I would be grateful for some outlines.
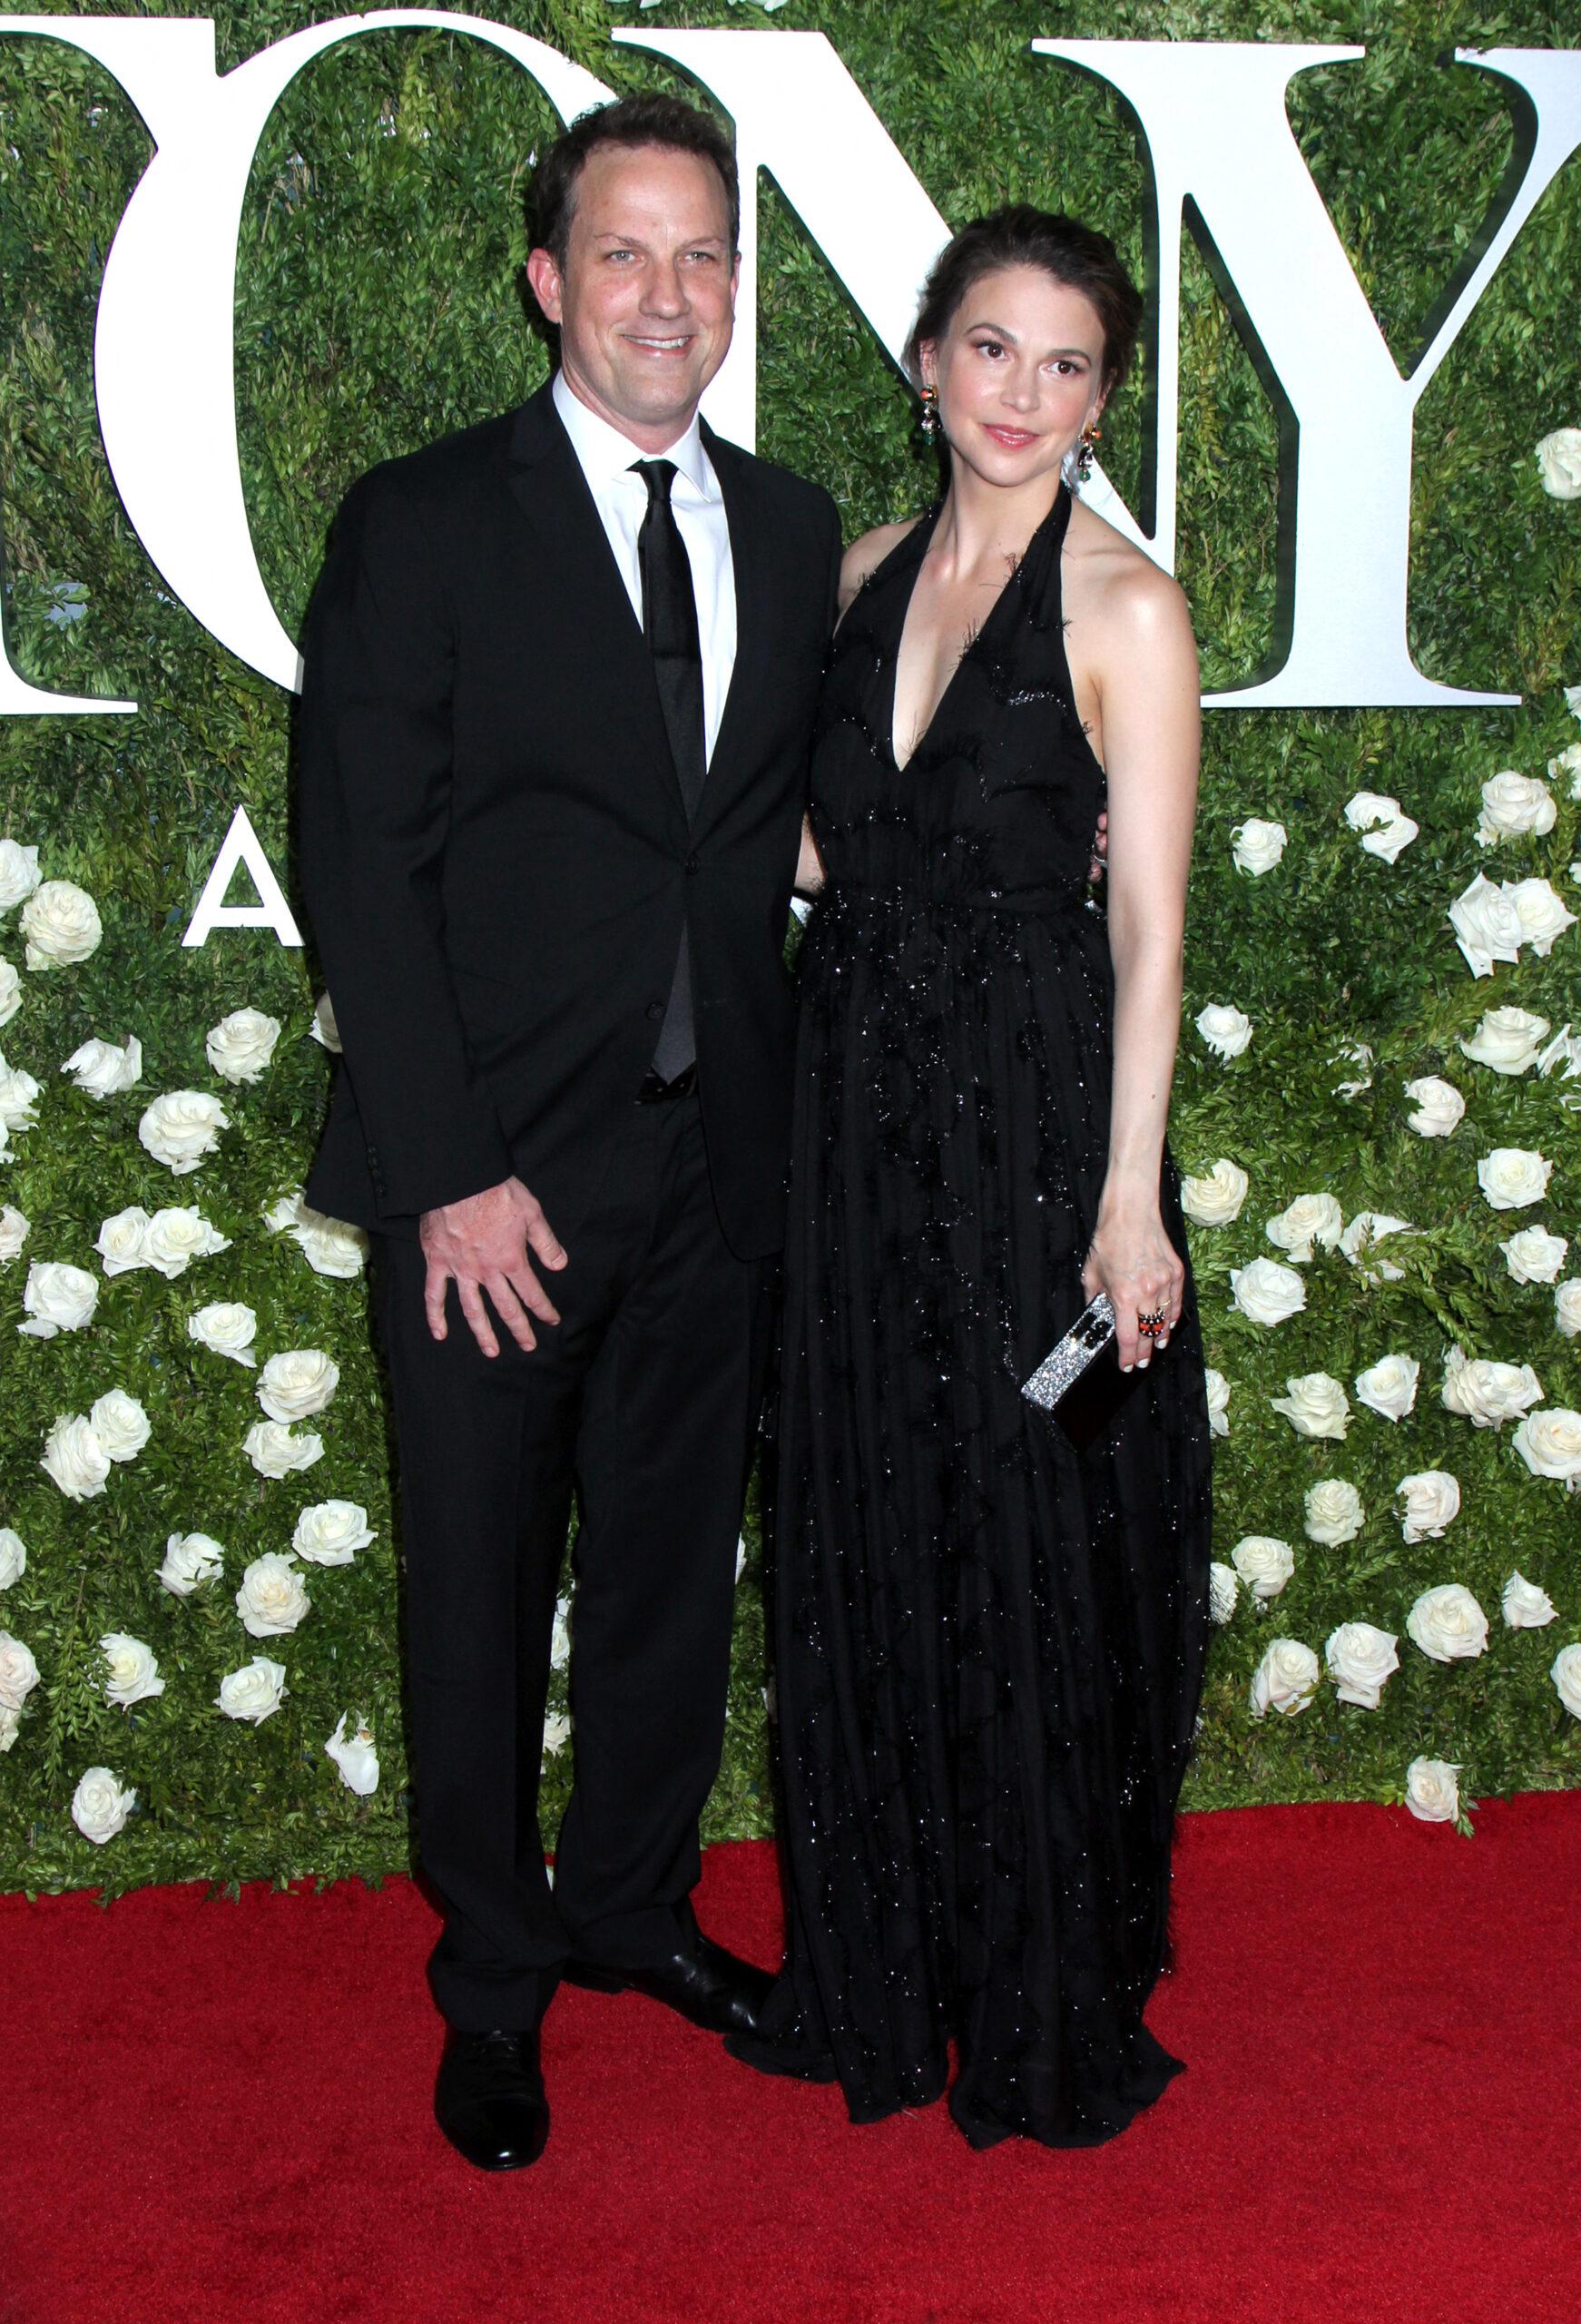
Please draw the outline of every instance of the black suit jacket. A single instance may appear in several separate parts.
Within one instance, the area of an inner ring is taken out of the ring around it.
[[[814,706],[835,606],[840,534],[833,504],[820,489],[707,433],[727,512],[739,617],[735,668],[702,800],[690,829],[643,637],[574,454],[546,388],[515,412],[372,469],[346,496],[306,626],[300,732],[301,881],[343,1043],[343,1062],[306,1197],[317,1208],[374,1228],[413,1232],[417,1214],[519,1175],[567,1240],[594,1196],[604,1155],[650,1063],[684,923],[689,929],[701,1100],[716,1205],[729,1244],[742,1257],[764,1256],[781,1240],[794,1012],[782,956]]]

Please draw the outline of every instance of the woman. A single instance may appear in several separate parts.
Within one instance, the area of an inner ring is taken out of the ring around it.
[[[1085,466],[1103,408],[1131,359],[1141,305],[1108,241],[1068,220],[1017,206],[967,226],[933,270],[908,352],[913,379],[949,450],[948,490],[929,516],[869,534],[850,548],[814,758],[803,885],[819,892],[805,944],[775,1522],[777,1669],[790,1903],[788,1957],[760,2038],[731,2046],[766,2069],[840,2080],[854,2120],[938,2097],[958,2044],[951,2112],[974,2146],[1020,2132],[1052,2145],[1095,2143],[1119,2132],[1179,2068],[1142,2024],[1164,1952],[1171,1826],[1201,1691],[1209,1555],[1209,1427],[1195,1305],[1165,1121],[1182,996],[1182,933],[1196,782],[1198,686],[1193,641],[1179,588],[1072,495],[1063,471]],[[1118,1343],[1050,1417],[1018,1387],[1100,1288],[1115,1302]],[[1108,921],[1085,898],[1089,849],[1107,803]]]

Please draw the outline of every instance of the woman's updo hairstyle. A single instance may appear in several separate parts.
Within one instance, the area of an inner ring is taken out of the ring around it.
[[[1143,300],[1108,237],[1062,213],[1051,213],[1026,204],[1009,204],[964,226],[944,249],[927,279],[916,322],[904,350],[903,363],[915,387],[921,387],[919,348],[942,339],[974,285],[989,274],[1013,266],[1031,266],[1085,295],[1097,313],[1104,331],[1103,387],[1111,392],[1121,385],[1131,365],[1144,313]]]

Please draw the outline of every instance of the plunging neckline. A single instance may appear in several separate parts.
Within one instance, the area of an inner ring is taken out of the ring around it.
[[[910,750],[902,762],[895,744],[895,720],[899,693],[899,673],[916,584],[927,549],[944,507],[942,499],[898,547],[897,553],[919,539],[923,552],[917,559],[902,611],[897,647],[889,667],[888,714],[883,724],[890,761],[898,774],[905,775],[931,736],[970,656],[987,632],[1022,574],[1034,549],[1063,511],[1068,524],[1069,489],[1062,478],[1053,505],[1029,537],[977,627],[968,635],[948,679]],[[1064,526],[1056,553],[1063,544]]]

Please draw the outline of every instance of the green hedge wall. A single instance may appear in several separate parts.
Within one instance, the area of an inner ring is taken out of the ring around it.
[[[91,341],[103,257],[150,149],[143,127],[106,75],[58,44],[0,40],[0,514],[12,656],[37,684],[137,697],[138,718],[12,720],[0,728],[0,832],[96,899],[104,939],[80,965],[28,971],[15,909],[0,915],[0,953],[22,973],[0,1049],[40,1089],[0,1168],[0,1198],[30,1222],[23,1251],[0,1265],[0,1521],[26,1548],[0,1617],[39,1669],[0,1764],[0,1881],[10,1887],[381,1870],[408,1860],[387,1433],[358,1276],[327,1276],[263,1214],[302,1179],[327,1087],[310,962],[259,931],[221,930],[198,952],[178,941],[234,805],[244,803],[274,862],[289,863],[288,700],[231,659],[165,594],[120,512],[93,419]],[[1546,877],[1576,907],[1577,812],[1570,768],[1556,769],[1555,828],[1483,850],[1475,835],[1482,783],[1503,768],[1536,776],[1581,735],[1560,689],[1580,681],[1581,510],[1542,491],[1532,446],[1581,416],[1575,320],[1581,284],[1581,166],[1573,161],[1546,196],[1420,407],[1414,502],[1412,650],[1430,675],[1522,694],[1518,711],[1210,716],[1172,1143],[1187,1173],[1233,1161],[1251,1183],[1234,1220],[1192,1229],[1212,1363],[1232,1387],[1216,1472],[1220,1560],[1248,1534],[1290,1542],[1294,1576],[1265,1604],[1245,1591],[1215,1641],[1189,1804],[1399,1796],[1418,1753],[1461,1764],[1463,1796],[1581,1781],[1581,1730],[1548,1676],[1556,1649],[1581,1636],[1580,1501],[1520,1459],[1513,1427],[1476,1427],[1440,1402],[1446,1352],[1533,1365],[1548,1410],[1581,1405],[1581,1341],[1560,1331],[1554,1287],[1513,1280],[1499,1244],[1535,1222],[1571,1243],[1563,1277],[1581,1273],[1581,1085],[1560,1071],[1499,1075],[1459,1049],[1489,1006],[1581,1024],[1578,933],[1475,981],[1445,916],[1472,876]],[[236,330],[241,446],[255,539],[287,626],[300,618],[339,493],[368,463],[517,401],[545,370],[518,295],[523,179],[552,119],[525,76],[476,42],[391,31],[330,52],[287,93],[258,152],[241,237]],[[827,32],[948,219],[1015,197],[1059,203],[1104,224],[1140,266],[1145,165],[1121,106],[1095,82],[1027,53],[1035,34],[1365,42],[1367,60],[1301,75],[1291,121],[1397,356],[1403,361],[1501,179],[1517,128],[1497,82],[1443,64],[1454,45],[1566,45],[1559,9],[1214,4],[790,0],[765,23]],[[850,531],[918,508],[929,488],[905,392],[777,192],[763,188],[761,448],[830,487]],[[1272,641],[1277,419],[1200,253],[1187,247],[1181,560],[1212,684],[1245,678]],[[243,1455],[259,1374],[194,1344],[187,1317],[219,1300],[257,1312],[257,1354],[320,1348],[340,1369],[312,1469],[269,1481]],[[1277,1252],[1263,1224],[1304,1193],[1409,1220],[1390,1280],[1319,1247],[1301,1314],[1269,1328],[1231,1305],[1231,1270]],[[1351,1618],[1396,1633],[1401,1666],[1374,1711],[1341,1703],[1327,1677],[1299,1716],[1251,1716],[1249,1678],[1275,1636],[1313,1647]],[[300,1511],[331,1497],[361,1505],[376,1538],[343,1566],[301,1565],[312,1610],[290,1636],[250,1638],[233,1603],[249,1561],[290,1548]],[[756,1537],[750,1524],[726,1758],[710,1833],[761,1833],[770,1818]],[[47,1430],[118,1386],[146,1407],[152,1438],[92,1499],[68,1500],[38,1465]],[[655,85],[670,68],[607,42],[636,12],[591,0],[493,0],[488,14],[550,42],[617,87]],[[194,1204],[230,1245],[171,1280],[147,1268],[105,1277],[94,1245],[109,1215]],[[199,1169],[176,1179],[138,1141],[143,1107],[178,1088],[218,1094],[231,1121]],[[1419,1590],[1452,1581],[1472,1590],[1490,1620],[1486,1652],[1446,1666],[1410,1643],[1404,1618]],[[48,1340],[17,1334],[32,1262],[68,1262],[98,1279],[92,1323]],[[245,1006],[283,1028],[262,1078],[233,1087],[207,1060],[208,1029]],[[1322,1372],[1343,1383],[1352,1410],[1344,1441],[1304,1439],[1271,1405],[1290,1377]],[[218,1],[221,70],[311,19],[296,0]],[[1406,1544],[1393,1496],[1402,1475],[1442,1469],[1458,1479],[1463,1509],[1442,1538]],[[1554,1167],[1543,1203],[1503,1213],[1482,1198],[1476,1164],[1498,1147],[1537,1149]],[[1421,831],[1393,867],[1362,851],[1341,810],[1360,789],[1395,794]],[[142,1042],[138,1087],[96,1101],[58,1069],[87,1037]],[[78,1836],[69,1802],[91,1764],[136,1789],[135,1812],[107,1846]],[[221,1715],[220,1679],[261,1653],[287,1669],[283,1705],[256,1727]],[[114,1631],[151,1647],[166,1688],[127,1709],[106,1701],[101,1636]],[[1303,1494],[1336,1477],[1355,1484],[1366,1514],[1355,1539],[1323,1548],[1303,1533]],[[1415,1410],[1391,1423],[1358,1402],[1354,1376],[1390,1352],[1420,1364]],[[192,1531],[223,1545],[222,1578],[180,1598],[156,1580],[168,1535]],[[344,1712],[373,1728],[382,1778],[367,1798],[344,1787],[322,1744]],[[1455,1083],[1468,1111],[1448,1139],[1412,1135],[1404,1083],[1429,1074]],[[1257,878],[1233,867],[1231,830],[1253,816],[1286,826],[1283,860]],[[1204,1003],[1236,1004],[1254,1021],[1247,1052],[1219,1062],[1193,1027]],[[1499,1590],[1514,1567],[1551,1593],[1558,1619],[1536,1630],[1505,1625]],[[1137,485],[1139,387],[1111,413],[1104,448],[1123,492]],[[649,23],[755,24],[754,6],[665,1]],[[1341,1043],[1371,1047],[1370,1086],[1341,1098]],[[570,1748],[546,1758],[551,1830]]]

